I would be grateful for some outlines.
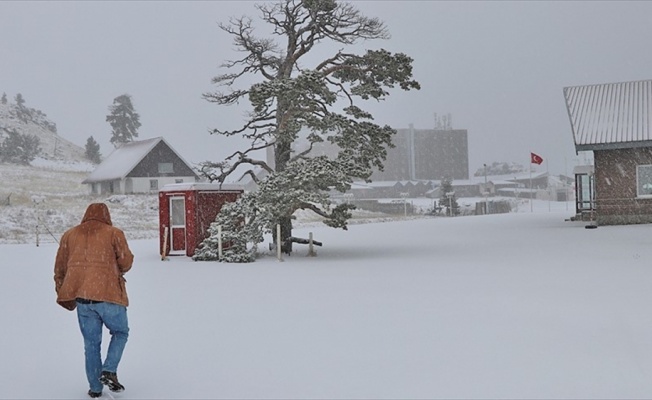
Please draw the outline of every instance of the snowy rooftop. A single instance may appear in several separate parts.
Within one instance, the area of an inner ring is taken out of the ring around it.
[[[652,130],[650,126],[650,120],[652,116],[652,80],[637,81],[570,87],[564,88],[564,94],[574,139],[576,151],[641,147],[652,146]]]
[[[115,149],[82,183],[91,183],[112,180],[124,179],[152,149],[161,141],[165,143],[179,158],[184,159],[161,137],[126,143]]]
[[[582,165],[578,166],[575,166],[573,170],[574,175],[575,174],[593,174],[594,172],[594,166],[592,165]]]
[[[525,172],[503,175],[486,176],[487,182],[491,182],[495,184],[509,184],[515,181],[521,181],[530,179],[537,179],[543,177],[548,176],[548,172]],[[413,184],[422,183],[431,183],[438,187],[440,183],[440,180],[431,180],[425,181],[375,181],[368,183],[358,181],[353,183],[352,188],[355,189],[378,188],[383,187],[392,187],[399,183],[404,186],[409,182]],[[476,176],[466,180],[453,180],[452,185],[455,186],[468,186],[477,185],[485,182],[485,176]]]
[[[158,192],[186,191],[190,190],[215,191],[240,191],[244,190],[243,185],[231,184],[225,184],[202,182],[198,182],[194,183],[181,183],[167,184],[162,187]]]

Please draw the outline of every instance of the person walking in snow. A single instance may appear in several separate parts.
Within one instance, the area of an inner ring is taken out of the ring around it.
[[[123,275],[131,269],[134,257],[128,245],[123,231],[113,226],[108,207],[102,203],[94,203],[89,205],[80,224],[66,231],[61,238],[55,261],[54,278],[58,304],[70,311],[77,309],[78,322],[84,341],[86,375],[90,386],[88,395],[93,398],[101,397],[104,384],[113,392],[124,391],[124,386],[118,381],[117,371],[129,334],[127,315],[128,298]],[[103,325],[108,328],[111,336],[106,358],[102,364],[101,347]]]

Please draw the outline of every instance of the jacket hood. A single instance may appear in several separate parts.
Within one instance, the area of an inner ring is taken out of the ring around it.
[[[86,211],[82,220],[82,223],[92,220],[99,221],[109,225],[112,225],[110,214],[108,207],[103,203],[93,203],[88,206]]]

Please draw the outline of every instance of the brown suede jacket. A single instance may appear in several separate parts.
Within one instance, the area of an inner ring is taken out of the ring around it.
[[[123,275],[131,269],[134,257],[129,248],[123,231],[112,226],[109,210],[104,203],[93,203],[88,206],[81,223],[65,232],[61,239],[56,257],[54,272],[55,289],[57,294],[57,303],[69,310],[75,310],[77,297],[91,300],[102,301],[128,306],[128,298]]]

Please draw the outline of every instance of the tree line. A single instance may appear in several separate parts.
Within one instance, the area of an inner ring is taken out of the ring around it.
[[[0,143],[0,162],[7,163],[27,165],[37,157],[40,152],[40,139],[36,136],[27,134],[23,134],[12,128],[1,126],[0,131],[5,136],[4,140]],[[24,98],[20,92],[14,97],[15,103],[9,108],[9,115],[24,123],[32,122],[42,126],[56,134],[56,126],[47,120],[45,115],[39,110],[26,107]],[[8,105],[7,95],[4,92],[0,98],[0,103],[4,105]]]

